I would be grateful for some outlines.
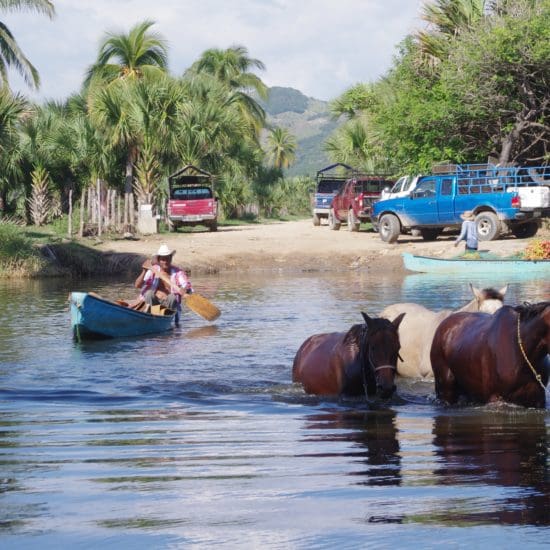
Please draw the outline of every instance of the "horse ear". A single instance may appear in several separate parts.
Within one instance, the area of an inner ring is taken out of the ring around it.
[[[482,292],[477,288],[475,287],[470,283],[469,284],[470,288],[474,296],[478,302],[483,300]]]
[[[499,292],[504,298],[504,296],[506,293],[508,289],[508,284],[506,285],[499,290]]]
[[[406,314],[406,312],[403,312],[397,316],[392,322],[392,323],[397,330],[399,326],[403,319]]]
[[[362,315],[367,326],[370,326],[373,320],[372,318],[368,316],[369,315],[364,312],[361,312]]]

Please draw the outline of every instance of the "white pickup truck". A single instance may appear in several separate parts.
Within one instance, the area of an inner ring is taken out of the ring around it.
[[[391,188],[392,189],[384,189],[381,194],[380,200],[384,200],[392,198],[396,198],[406,196],[410,194],[413,191],[420,176],[413,176],[407,175],[399,178]]]

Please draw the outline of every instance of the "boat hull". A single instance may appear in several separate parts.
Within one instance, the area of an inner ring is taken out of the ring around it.
[[[167,315],[154,315],[135,310],[84,292],[72,292],[69,297],[71,321],[74,337],[79,340],[86,339],[101,339],[129,337],[165,332],[173,328],[175,313]]]
[[[409,253],[402,254],[405,269],[412,271],[427,273],[485,273],[492,272],[500,274],[528,273],[535,275],[546,274],[550,276],[550,260],[528,260],[506,259],[482,259],[438,258],[414,255]]]

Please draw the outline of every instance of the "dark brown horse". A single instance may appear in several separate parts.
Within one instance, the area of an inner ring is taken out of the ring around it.
[[[545,407],[545,387],[548,381],[547,356],[550,346],[550,301],[536,304],[526,304],[514,307],[505,306],[492,315],[481,313],[455,313],[448,317],[440,324],[435,333],[430,354],[435,381],[435,389],[437,397],[452,405],[461,397],[480,403],[503,401],[528,407]]]
[[[383,398],[389,398],[395,390],[394,380],[400,344],[397,330],[404,314],[399,315],[393,322],[382,318],[372,318],[362,312],[365,323],[353,325],[348,332],[336,332],[313,335],[306,339],[294,357],[292,381],[301,383],[307,393],[322,395],[374,396],[377,392]]]

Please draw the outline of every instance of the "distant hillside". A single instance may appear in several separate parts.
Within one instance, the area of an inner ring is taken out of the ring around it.
[[[269,91],[269,96],[267,101],[258,100],[268,115],[267,119],[269,124],[288,129],[297,139],[296,161],[287,172],[289,176],[300,175],[306,175],[315,176],[317,171],[331,163],[322,148],[323,142],[339,124],[331,118],[328,108],[328,102],[323,101],[308,97],[296,89],[283,87],[271,87]]]

